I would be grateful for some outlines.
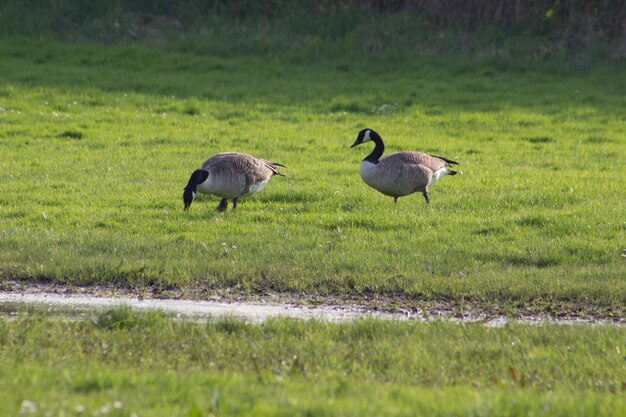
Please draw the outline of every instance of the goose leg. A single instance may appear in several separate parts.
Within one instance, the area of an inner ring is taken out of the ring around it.
[[[239,197],[235,198],[233,200],[233,208],[231,209],[235,210],[237,206],[238,200]]]
[[[427,204],[431,203],[430,202],[429,193],[428,191],[424,191],[423,194]]]
[[[220,202],[216,209],[218,212],[222,212],[226,210],[228,205],[228,202],[226,198],[222,198]]]

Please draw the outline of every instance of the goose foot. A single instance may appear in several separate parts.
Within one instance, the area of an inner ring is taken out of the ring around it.
[[[238,197],[236,198],[234,198],[233,201],[233,205],[232,209],[235,210],[237,206],[238,201]]]
[[[430,204],[429,192],[428,191],[424,191],[423,194],[427,204]]]
[[[394,203],[397,204],[398,202],[398,197],[394,197]]]
[[[222,212],[226,210],[228,206],[228,202],[226,198],[222,198],[220,202],[216,209],[218,212]]]

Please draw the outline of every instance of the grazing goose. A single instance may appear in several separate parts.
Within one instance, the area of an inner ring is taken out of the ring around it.
[[[361,162],[360,171],[362,178],[366,184],[384,194],[393,197],[396,204],[399,198],[419,191],[424,195],[426,202],[430,203],[428,187],[433,184],[441,177],[447,175],[454,175],[458,172],[446,169],[447,166],[459,163],[439,156],[433,156],[418,152],[403,152],[393,153],[381,158],[384,151],[384,144],[380,135],[372,129],[362,129],[351,148],[372,140],[375,144],[375,149]]]
[[[227,199],[233,199],[233,210],[237,205],[238,199],[243,196],[248,196],[254,194],[262,189],[273,175],[286,176],[278,170],[278,166],[285,167],[283,165],[267,161],[247,154],[234,152],[216,154],[204,162],[201,168],[193,172],[184,190],[183,197],[185,211],[195,198],[197,192],[208,194],[213,194],[222,198],[216,210],[221,212],[226,210],[228,205]]]

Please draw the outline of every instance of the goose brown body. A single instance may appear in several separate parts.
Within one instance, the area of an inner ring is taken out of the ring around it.
[[[399,152],[383,157],[384,145],[381,137],[374,131],[370,129],[364,129],[358,135],[353,147],[368,141],[373,141],[376,145],[374,151],[363,160],[360,169],[361,176],[366,184],[384,194],[393,197],[396,202],[398,198],[420,191],[426,199],[427,203],[430,202],[428,188],[444,175],[456,175],[455,171],[447,169],[447,167],[458,163],[443,157],[430,155],[420,152]]]
[[[236,152],[218,153],[208,159],[202,164],[201,168],[193,173],[186,187],[183,196],[185,203],[185,208],[188,208],[197,192],[216,195],[222,198],[218,207],[218,211],[226,210],[228,198],[233,200],[233,208],[235,208],[239,197],[252,195],[261,190],[268,182],[273,175],[286,176],[277,169],[283,165],[268,161],[248,154]]]

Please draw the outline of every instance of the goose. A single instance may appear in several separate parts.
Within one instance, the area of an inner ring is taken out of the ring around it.
[[[361,177],[366,184],[385,195],[393,197],[396,204],[399,198],[419,191],[424,195],[427,205],[430,201],[428,187],[433,184],[440,178],[446,175],[457,175],[456,171],[449,170],[446,167],[459,163],[440,156],[434,156],[419,152],[403,152],[393,153],[381,158],[384,151],[384,144],[380,135],[372,129],[367,128],[360,131],[352,147],[371,141],[375,142],[375,148],[362,162],[360,168]]]
[[[228,208],[228,199],[232,199],[234,209],[236,209],[239,197],[252,195],[263,189],[273,175],[286,176],[278,170],[278,166],[284,167],[284,165],[264,160],[248,154],[236,152],[227,152],[214,155],[205,161],[200,169],[194,170],[183,192],[184,210],[187,210],[195,198],[198,191],[204,194],[211,194],[221,197],[221,201],[217,207],[217,211],[222,212]]]

